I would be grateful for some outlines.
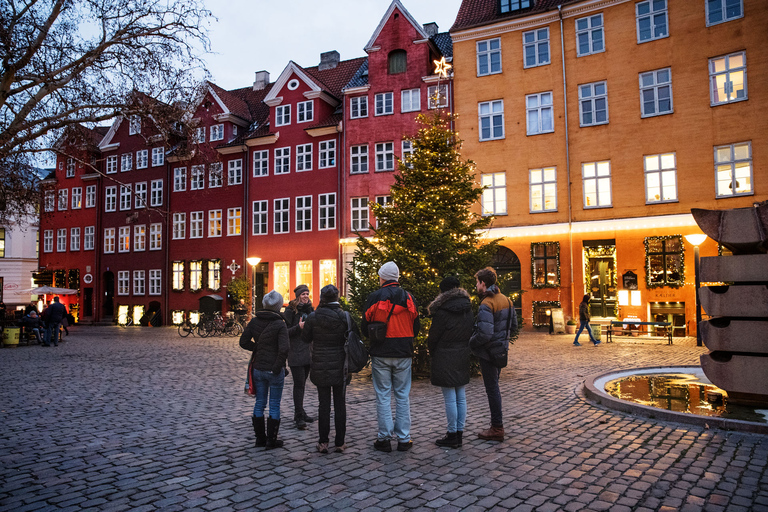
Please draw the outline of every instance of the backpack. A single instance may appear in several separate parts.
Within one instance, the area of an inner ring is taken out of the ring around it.
[[[345,311],[347,323],[347,330],[345,334],[345,351],[346,355],[345,364],[345,374],[350,373],[357,373],[367,366],[369,359],[368,351],[363,342],[353,328],[352,324],[351,315]]]

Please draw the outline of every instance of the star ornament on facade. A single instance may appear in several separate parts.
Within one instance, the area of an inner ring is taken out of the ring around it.
[[[436,60],[433,60],[435,66],[435,73],[447,79],[448,70],[452,68],[452,65],[446,62],[445,57],[441,57],[440,61]]]

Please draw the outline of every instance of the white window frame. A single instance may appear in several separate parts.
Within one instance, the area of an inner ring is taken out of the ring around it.
[[[375,94],[375,116],[390,115],[394,113],[394,96],[393,92],[386,92],[382,93]]]
[[[201,190],[205,188],[205,165],[193,165],[191,169],[190,190]]]
[[[607,208],[612,207],[612,178],[611,163],[609,159],[604,161],[586,162],[582,163],[582,178],[583,208],[588,209]],[[588,200],[588,190],[592,190],[592,185],[594,189],[595,204],[591,205],[587,204]],[[600,185],[608,182],[607,192],[601,193],[601,189]],[[608,197],[604,197],[606,193]]]
[[[311,194],[306,196],[298,196],[295,198],[296,202],[295,207],[295,232],[307,232],[312,231],[312,209],[313,207]]]
[[[313,121],[314,117],[313,104],[313,100],[301,102],[297,102],[297,123],[304,123]]]
[[[220,124],[211,125],[209,133],[210,140],[211,142],[215,141],[219,141],[224,139],[224,123],[218,123]]]
[[[148,295],[153,296],[157,296],[161,295],[162,289],[162,269],[149,269],[149,286]]]
[[[413,144],[411,140],[404,139],[401,143],[401,157],[400,159],[402,163],[411,169],[413,165],[410,159],[413,155],[415,150]]]
[[[227,209],[227,236],[240,236],[242,229],[242,207],[233,207]]]
[[[196,239],[203,238],[204,234],[204,211],[195,211],[190,213],[190,239]]]
[[[529,201],[529,209],[530,213],[538,213],[555,212],[558,210],[557,201],[557,174],[556,167],[551,166],[534,169],[529,169],[529,184],[530,190]],[[538,193],[540,207],[536,208],[534,196]],[[548,198],[551,198],[552,206],[547,208]]]
[[[197,127],[195,133],[195,139],[198,144],[201,144],[206,142],[206,127],[204,126],[200,126],[202,127]]]
[[[676,154],[672,152],[652,155],[645,155],[643,158],[645,182],[645,190],[646,204],[656,204],[678,202],[678,193],[676,159]],[[667,194],[671,190],[673,193],[671,197]],[[652,196],[656,192],[656,197]]]
[[[131,115],[129,118],[129,135],[135,135],[141,133],[141,118],[137,115]]]
[[[285,147],[281,148],[274,148],[274,175],[290,174],[290,159],[291,147]]]
[[[175,240],[186,239],[186,212],[177,212],[173,214],[173,225],[172,238]]]
[[[395,165],[394,142],[390,141],[389,142],[375,143],[375,156],[376,160],[375,165],[375,172],[390,172],[395,170]]]
[[[319,157],[318,164],[318,168],[328,168],[336,166],[336,140],[326,140],[318,142]]]
[[[383,196],[375,196],[375,202],[383,208],[385,208],[392,204],[391,195],[385,195]],[[379,219],[377,215],[375,221],[377,229],[379,226]]]
[[[278,105],[275,110],[275,126],[283,126],[291,124],[291,105]]]
[[[57,233],[56,240],[57,238],[56,247],[56,252],[66,252],[67,248],[67,244],[68,232],[67,228],[58,228]]]
[[[640,44],[669,37],[669,25],[667,0],[646,0],[635,3],[636,13],[636,19],[637,41]],[[645,38],[641,37],[641,23],[647,21],[649,25],[650,36]],[[663,18],[663,33],[657,36],[657,32],[662,25],[658,22]],[[663,2],[663,7],[658,9],[655,4],[658,2]]]
[[[269,223],[268,200],[259,200],[253,201],[252,220],[252,235],[266,235],[270,233],[268,229]]]
[[[550,64],[551,62],[549,27],[545,27],[523,32],[522,36],[524,68],[531,68]],[[529,51],[533,49],[533,62],[529,63]]]
[[[591,83],[578,85],[580,122],[580,127],[595,126],[609,123],[609,117],[607,91],[607,81],[600,81]],[[586,113],[585,108],[589,105],[589,112],[592,116],[591,122],[587,122],[585,118]],[[605,119],[602,121],[598,121],[598,112],[605,111]],[[600,107],[601,102],[604,103],[604,109]]]
[[[133,270],[133,295],[145,295],[145,276],[146,278],[145,270]]]
[[[477,76],[479,77],[502,73],[501,44],[500,37],[476,42],[476,54]]]
[[[739,6],[739,14],[734,16],[727,16],[727,12],[726,7],[728,3],[728,0],[720,0],[720,4],[721,10],[723,16],[721,20],[717,21],[711,21],[710,16],[711,16],[710,9],[709,1],[705,0],[705,6],[706,26],[710,26],[715,25],[742,18],[744,17],[744,9],[743,0],[738,0]]]
[[[554,120],[553,97],[552,91],[531,94],[526,96],[526,123],[527,135],[537,135],[554,132]],[[548,130],[545,123],[548,114],[551,125]],[[531,115],[536,113],[536,122],[532,124]]]
[[[83,243],[83,250],[95,250],[95,226],[87,226],[84,228]]]
[[[156,180],[152,180],[150,186],[150,206],[155,207],[161,207],[163,204],[163,179],[158,179]]]
[[[421,88],[417,88],[413,89],[401,90],[401,113],[419,111],[421,110],[420,100],[420,96]]]
[[[350,98],[350,118],[355,119],[368,117],[368,96],[359,96]]]
[[[640,73],[639,75],[641,118],[652,117],[674,113],[671,68],[663,68],[661,69]],[[645,93],[647,92],[653,95],[653,101],[654,109],[653,113],[646,113],[645,108],[646,103]],[[668,89],[669,110],[661,111],[660,102],[665,100],[661,98],[661,93]],[[667,79],[663,80],[665,72]]]
[[[105,212],[113,212],[117,211],[117,186],[109,186],[105,188]]]
[[[135,190],[134,191],[134,207],[137,209],[146,208],[148,203],[147,202],[147,183],[145,182],[134,183]]]
[[[428,109],[444,108],[448,106],[448,84],[440,84],[439,85],[429,86],[427,90],[428,94]],[[435,102],[435,97],[437,94],[437,102]]]
[[[164,158],[165,152],[163,147],[156,147],[152,149],[152,166],[155,167],[164,165],[165,161]]]
[[[85,208],[96,208],[96,185],[87,185],[85,192]]]
[[[162,223],[153,223],[149,225],[149,251],[162,250]]]
[[[273,234],[283,234],[290,233],[290,198],[278,198],[273,200]]]
[[[228,185],[241,185],[243,180],[243,159],[237,159],[233,160],[228,160]]]
[[[576,45],[577,57],[581,57],[604,52],[605,48],[604,18],[602,13],[596,14],[581,18],[575,19]],[[589,48],[587,51],[582,52],[580,44],[580,36],[586,36]],[[599,42],[603,47],[595,49],[597,40],[595,36],[598,32],[600,36]]]
[[[72,187],[71,204],[71,209],[82,209],[82,187]]]
[[[209,168],[208,185],[209,188],[218,188],[223,187],[223,164],[220,162],[214,162],[209,164]]]
[[[318,194],[318,231],[334,229],[336,228],[336,193]]]
[[[118,232],[117,251],[120,253],[125,253],[130,252],[131,228],[130,226],[121,226],[118,228]]]
[[[253,153],[253,177],[261,177],[269,175],[269,150],[255,150]]]
[[[44,230],[43,237],[43,253],[53,253],[53,230]]]
[[[44,197],[44,212],[51,212],[55,211],[56,199],[56,190],[46,190]]]
[[[70,231],[70,251],[80,251],[80,227],[73,227]]]
[[[478,103],[478,123],[479,141],[499,140],[505,138],[504,115],[504,104],[503,100],[495,100],[491,101],[483,102]],[[497,119],[502,132],[499,135],[494,128]],[[484,126],[484,122],[487,122],[488,136],[484,137],[483,132]]]
[[[350,209],[351,213],[350,218],[350,227],[353,232],[366,231],[370,230],[370,217],[368,201],[368,197],[354,197],[350,199]]]
[[[748,94],[746,51],[741,51],[709,59],[710,96],[711,102],[711,106],[716,106],[748,100]],[[733,80],[730,79],[732,74],[736,74],[741,73],[743,77],[742,83],[743,97],[728,98],[733,91]],[[724,76],[725,78],[723,91],[726,96],[726,101],[716,101],[716,93],[721,90],[717,86],[718,79]],[[731,67],[731,59],[738,56],[741,58],[742,65]],[[724,70],[720,71],[716,70],[716,66],[718,61],[722,61],[726,64]]]
[[[106,174],[113,174],[117,173],[118,167],[118,155],[111,155],[106,158],[106,169],[105,167]]]
[[[76,168],[76,162],[74,158],[70,157],[68,157],[66,163],[66,178],[70,178],[75,176]]]
[[[369,150],[368,144],[361,145],[350,146],[350,174],[363,174],[368,173],[369,167],[368,148]]]
[[[121,270],[117,272],[117,295],[121,296],[125,296],[129,295],[130,289],[130,270]]]
[[[222,209],[214,209],[208,211],[208,237],[221,237],[223,228]]]
[[[127,172],[132,170],[133,162],[133,158],[132,153],[126,153],[121,155],[121,161],[120,172]]]
[[[148,149],[144,149],[136,152],[136,169],[143,169],[148,167],[149,161],[149,153]]]
[[[187,167],[179,167],[174,169],[174,192],[186,191],[187,185]]]
[[[124,185],[120,185],[119,198],[119,210],[122,211],[130,210],[132,205],[132,197],[133,199],[132,190],[132,184],[126,184]]]
[[[134,225],[133,234],[134,241],[133,246],[133,252],[142,252],[146,250],[147,233],[146,229],[146,225],[142,224],[137,224],[139,225]]]
[[[754,195],[754,169],[752,160],[751,141],[715,146],[714,149],[715,176],[716,196],[717,199]],[[747,156],[739,159],[736,155],[737,147],[746,149]],[[718,175],[727,171],[730,175],[728,181],[729,185],[724,187],[725,180],[720,179]],[[749,183],[749,189],[741,192],[737,190],[741,184],[740,179]],[[747,177],[737,171],[748,167],[749,173]],[[728,152],[727,159],[722,158],[726,149]],[[728,193],[723,193],[723,191],[728,191]]]
[[[68,189],[58,189],[58,205],[57,207],[58,211],[66,211],[68,208],[68,200],[69,202],[68,194]]]
[[[104,233],[104,254],[110,254],[115,253],[115,227],[105,228]]]
[[[296,146],[296,172],[310,171],[313,167],[312,156],[313,158],[313,146],[312,142],[307,144],[300,144]]]
[[[497,172],[495,173],[487,173],[481,175],[481,184],[483,187],[483,191],[481,199],[481,216],[502,215],[507,215],[507,203],[506,172]]]

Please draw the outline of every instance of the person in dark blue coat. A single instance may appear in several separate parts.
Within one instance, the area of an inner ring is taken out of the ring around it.
[[[311,357],[309,346],[301,340],[303,324],[314,309],[310,299],[310,290],[306,284],[300,284],[294,289],[295,299],[289,302],[283,313],[288,330],[290,342],[290,347],[287,360],[293,377],[294,422],[298,430],[306,430],[308,423],[314,421],[314,418],[306,414],[304,407],[304,399],[306,383],[310,370]]]

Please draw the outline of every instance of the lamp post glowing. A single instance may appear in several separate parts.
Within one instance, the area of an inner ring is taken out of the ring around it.
[[[699,325],[701,321],[701,306],[699,298],[699,292],[700,284],[699,275],[700,259],[699,246],[706,240],[707,236],[703,234],[693,234],[689,235],[685,235],[685,239],[694,246],[694,264],[695,286],[696,325],[697,337],[697,346],[703,346]]]
[[[252,270],[251,281],[252,279],[252,291],[251,300],[252,298],[251,314],[255,314],[255,273],[256,267],[260,262],[262,258],[256,257],[249,257],[245,259],[250,266],[251,266]]]

